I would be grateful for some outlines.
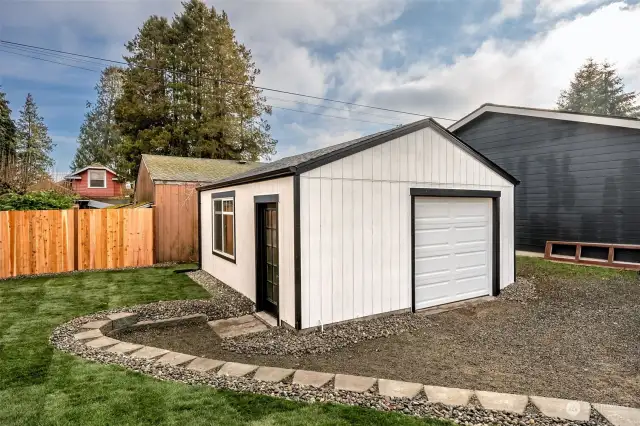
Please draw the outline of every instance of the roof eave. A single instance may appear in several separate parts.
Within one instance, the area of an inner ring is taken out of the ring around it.
[[[585,114],[570,112],[512,106],[485,103],[453,124],[447,129],[451,132],[455,132],[474,121],[486,113],[493,113],[517,115],[546,119],[569,121],[589,124],[610,126],[636,129],[640,129],[640,120],[632,118],[617,117],[592,114]]]
[[[251,183],[283,177],[296,175],[296,167],[289,167],[282,169],[278,169],[256,175],[249,176],[222,182],[215,182],[207,185],[203,185],[196,188],[199,191],[224,188]]]

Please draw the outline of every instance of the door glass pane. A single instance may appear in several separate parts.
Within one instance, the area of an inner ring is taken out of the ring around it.
[[[273,299],[273,302],[277,304],[277,303],[279,299],[279,290],[277,285],[274,285],[272,289],[273,296],[272,301]]]
[[[222,201],[220,200],[214,200],[214,210],[215,212],[219,212],[222,211],[221,205],[222,207]]]
[[[217,250],[221,251],[222,249],[222,215],[220,214],[214,214],[214,249]]]
[[[267,281],[272,282],[273,280],[273,268],[271,265],[267,265]]]
[[[271,263],[270,264],[273,262],[273,258],[272,253],[273,253],[273,249],[269,247],[266,248],[267,256],[267,263]]]
[[[272,242],[271,241],[271,233],[269,229],[268,229],[265,231],[266,235],[266,242],[267,246],[271,246]]]
[[[277,244],[277,234],[275,229],[271,229],[273,230],[270,230],[271,234],[271,245],[275,247]]]
[[[224,251],[228,254],[233,255],[234,253],[233,217],[233,215],[223,215],[224,219],[224,230],[225,240]]]
[[[278,265],[278,251],[277,249],[273,249],[273,264]]]
[[[276,266],[273,267],[273,272],[274,276],[273,278],[273,282],[276,286],[279,282],[279,271],[278,273],[279,268]]]
[[[233,212],[233,200],[225,200],[223,203],[223,207],[225,212]]]
[[[266,289],[266,293],[267,299],[271,301],[274,300],[273,297],[273,287],[268,283],[267,282]]]

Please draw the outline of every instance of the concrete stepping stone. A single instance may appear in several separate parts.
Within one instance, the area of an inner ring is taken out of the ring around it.
[[[470,399],[473,394],[472,390],[434,386],[424,386],[425,394],[427,395],[428,401],[438,403],[447,404],[445,405],[462,406],[467,405]]]
[[[112,329],[118,329],[126,327],[132,325],[136,323],[138,318],[138,314],[134,313],[126,312],[121,312],[119,313],[111,314],[106,316],[112,321]]]
[[[264,331],[268,329],[267,325],[266,325],[252,314],[248,314],[240,317],[210,321],[208,323],[217,335],[221,338],[227,338]]]
[[[169,350],[146,346],[145,346],[140,349],[130,354],[130,356],[137,358],[146,359],[153,359],[161,356],[169,352]]]
[[[552,398],[536,396],[530,396],[529,398],[534,405],[546,416],[551,417],[556,417],[569,420],[584,421],[588,421],[590,417],[590,404],[586,402]]]
[[[120,341],[109,337],[104,336],[86,343],[86,346],[94,348],[104,348],[110,346],[116,345],[116,344],[120,343]]]
[[[267,367],[263,366],[258,368],[253,378],[257,380],[268,382],[281,382],[295,372],[294,370],[274,367]]]
[[[246,375],[256,370],[259,366],[240,363],[230,362],[226,362],[222,367],[217,373],[217,375],[226,376],[237,377],[241,377]]]
[[[87,329],[100,329],[102,333],[103,332],[111,331],[112,327],[112,321],[110,320],[98,320],[96,321],[92,321],[87,323],[81,326],[83,327],[80,328]]]
[[[123,354],[128,354],[137,350],[143,347],[143,345],[126,342],[121,342],[114,346],[110,347],[107,351],[107,352]]]
[[[335,374],[319,372],[303,370],[297,370],[294,374],[292,381],[293,384],[309,386],[316,387],[321,387],[327,384],[330,380],[334,378]]]
[[[257,371],[258,365],[244,364],[237,362],[228,362],[217,372],[218,376],[223,376],[240,377],[245,376],[253,371]]]
[[[343,390],[362,393],[366,392],[368,390],[376,383],[377,379],[369,377],[348,375],[336,374],[335,379],[335,390]]]
[[[640,425],[640,409],[631,408],[629,407],[617,406],[602,404],[592,404],[594,409],[598,411],[602,415],[612,424],[615,426],[636,426]]]
[[[103,336],[102,332],[98,329],[94,329],[82,332],[81,332],[74,334],[74,338],[77,340],[86,340],[95,339]]]
[[[414,398],[423,388],[423,384],[383,379],[379,379],[378,382],[379,394],[385,396],[401,398]]]
[[[189,363],[186,367],[188,369],[201,372],[205,372],[213,370],[225,364],[224,361],[215,360],[206,358],[196,357],[193,361]]]
[[[195,359],[195,356],[181,353],[173,352],[168,352],[168,353],[159,358],[156,363],[169,365],[176,366],[189,362]]]
[[[482,406],[486,409],[512,412],[520,414],[524,413],[528,401],[528,397],[524,395],[520,395],[482,391],[476,391],[475,393]]]

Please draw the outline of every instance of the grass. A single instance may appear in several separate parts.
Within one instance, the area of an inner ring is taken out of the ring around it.
[[[112,272],[91,272],[51,278],[27,278],[0,282],[0,408],[0,425],[135,425],[142,424],[165,425],[415,425],[445,426],[449,423],[360,408],[331,404],[304,404],[259,395],[220,391],[210,388],[160,381],[119,367],[95,364],[53,349],[48,342],[49,335],[56,326],[75,317],[110,308],[173,299],[205,298],[208,294],[183,274],[175,274],[173,267]]]
[[[545,277],[562,278],[585,278],[608,279],[619,277],[622,278],[631,278],[637,275],[637,271],[628,271],[604,267],[547,261],[533,257],[517,256],[516,260],[517,268],[517,272],[519,276],[531,276],[536,275]]]

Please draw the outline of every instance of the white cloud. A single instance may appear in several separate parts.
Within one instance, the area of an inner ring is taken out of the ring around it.
[[[588,57],[612,61],[618,68],[629,90],[640,90],[640,78],[636,77],[640,68],[640,53],[635,47],[635,41],[640,38],[640,7],[629,7],[624,3],[615,3],[576,17],[572,20],[561,21],[548,30],[524,41],[489,39],[470,55],[456,56],[449,64],[425,60],[415,63],[406,72],[380,71],[374,72],[376,82],[368,81],[358,89],[370,88],[358,101],[363,103],[454,118],[458,118],[486,102],[538,107],[553,107],[560,91],[566,88],[574,73]],[[367,64],[358,63],[358,67],[367,68]],[[357,84],[358,79],[354,78],[351,82]]]
[[[499,24],[509,19],[517,18],[522,15],[523,11],[523,0],[500,0],[500,8],[499,12],[494,15],[490,20],[492,24]]]
[[[606,2],[608,0],[541,0],[536,9],[536,21],[540,22],[543,21],[552,20],[563,16],[573,11],[585,6],[595,6]]]

